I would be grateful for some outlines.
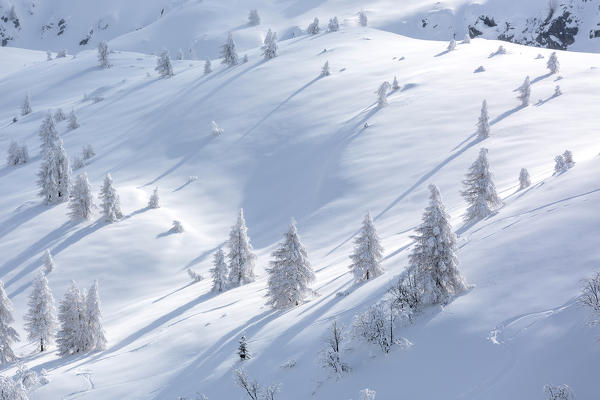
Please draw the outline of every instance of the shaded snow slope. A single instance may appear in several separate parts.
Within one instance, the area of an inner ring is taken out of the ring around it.
[[[22,167],[0,167],[0,255],[0,275],[14,304],[20,335],[27,296],[44,250],[50,247],[57,265],[48,280],[58,299],[75,278],[84,288],[99,278],[109,349],[98,354],[60,359],[53,353],[32,356],[33,346],[20,344],[17,350],[29,367],[47,368],[52,382],[33,393],[33,398],[130,399],[169,399],[203,393],[212,399],[244,397],[232,383],[231,369],[239,364],[235,354],[239,337],[246,333],[253,358],[245,364],[251,376],[264,383],[282,382],[282,399],[349,399],[365,386],[376,390],[380,399],[397,398],[399,387],[406,398],[488,399],[541,398],[544,383],[569,383],[581,398],[593,398],[597,390],[594,365],[600,353],[595,330],[586,326],[587,313],[575,304],[581,280],[599,268],[600,198],[596,95],[600,82],[600,55],[559,52],[562,80],[546,74],[545,61],[534,58],[542,50],[504,43],[509,54],[488,57],[502,42],[477,39],[448,53],[444,42],[422,41],[370,29],[345,28],[340,32],[282,41],[279,57],[264,63],[257,49],[248,51],[249,62],[227,70],[214,59],[215,72],[204,77],[202,62],[174,61],[175,77],[165,80],[157,78],[154,56],[124,52],[111,53],[113,68],[100,70],[93,51],[46,62],[43,54],[0,48],[1,60],[16,66],[1,74],[0,122],[0,149],[4,152],[12,138],[27,142],[33,160]],[[323,334],[334,317],[349,326],[353,315],[379,300],[395,276],[405,268],[411,242],[408,236],[420,220],[430,182],[438,185],[459,235],[461,270],[474,288],[442,310],[430,310],[401,334],[415,344],[408,350],[382,355],[376,347],[350,342],[352,373],[338,381],[328,378],[316,362]],[[90,142],[97,154],[84,169],[97,193],[105,173],[111,172],[127,217],[109,226],[98,217],[88,223],[68,223],[65,205],[41,206],[34,180],[39,164],[37,130],[47,109],[75,110],[82,127],[68,133],[64,121],[57,126],[71,157]],[[295,309],[279,313],[265,306],[265,271],[269,256],[293,215],[316,272],[316,298]],[[257,282],[216,295],[210,293],[208,279],[191,285],[185,270],[190,266],[207,277],[214,250],[223,244],[241,206],[245,211],[249,233],[257,253]],[[488,148],[493,173],[505,206],[495,215],[471,227],[462,227],[461,180],[483,145]],[[385,249],[384,276],[355,287],[348,269],[353,236],[370,209]],[[488,101],[492,124],[491,137],[480,144],[475,138],[475,125],[483,98]],[[375,108],[377,86],[397,75],[402,89],[390,93],[388,108]],[[577,165],[561,176],[552,176],[554,155],[571,149]],[[528,74],[533,80],[531,107],[519,108],[514,90]],[[11,125],[26,91],[30,94],[34,112]],[[534,186],[517,193],[520,168],[529,168]],[[147,210],[148,196],[157,185],[163,207]],[[212,137],[209,124],[214,119],[225,131],[221,137]],[[185,233],[168,233],[173,219],[182,220]],[[328,59],[333,75],[319,79],[320,67]],[[296,367],[284,370],[279,365],[294,358]],[[565,94],[552,97],[557,83]],[[480,64],[486,67],[484,73],[472,73]]]

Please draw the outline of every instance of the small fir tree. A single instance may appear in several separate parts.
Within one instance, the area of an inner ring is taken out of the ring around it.
[[[477,124],[478,132],[478,138],[482,140],[488,138],[490,133],[490,127],[488,111],[487,105],[487,101],[483,99],[480,116]]]
[[[463,42],[465,44],[470,44],[471,42],[471,37],[468,31],[465,35]]]
[[[522,107],[525,107],[529,105],[531,93],[531,84],[529,76],[527,76],[523,84],[517,89],[519,93],[517,97],[521,102]]]
[[[522,168],[519,175],[519,190],[522,190],[530,186],[531,184],[530,176],[527,169],[523,168]]]
[[[395,75],[393,81],[392,86],[392,90],[399,90],[400,88],[398,80],[396,76]]]
[[[47,276],[49,274],[55,269],[55,263],[49,249],[46,249],[43,256],[43,270]]]
[[[87,346],[88,332],[86,310],[85,297],[81,292],[75,281],[72,281],[72,285],[65,294],[59,305],[58,318],[60,324],[60,328],[56,336],[56,340],[59,352],[61,356],[66,356],[75,353],[86,351]]]
[[[157,60],[157,65],[155,69],[159,74],[163,78],[168,78],[174,76],[172,65],[167,50],[163,50],[161,54]]]
[[[11,326],[15,320],[12,315],[13,307],[12,303],[6,294],[3,282],[0,280],[0,364],[7,364],[17,359],[17,358],[12,349],[13,343],[19,341],[19,336],[16,330]]]
[[[152,194],[149,199],[148,205],[147,207],[151,209],[153,209],[160,208],[159,197],[158,189],[156,186]]]
[[[180,48],[177,53],[177,60],[181,61],[185,59],[184,58],[183,50]]]
[[[547,63],[547,67],[550,71],[551,74],[555,74],[559,72],[560,68],[560,64],[558,60],[556,52],[553,52],[549,58]]]
[[[269,29],[265,38],[264,43],[262,47],[263,53],[262,53],[265,59],[268,60],[276,57],[278,48],[277,43],[277,33],[274,33]]]
[[[255,255],[247,233],[247,229],[244,217],[243,209],[240,208],[236,224],[231,229],[227,245],[229,249],[228,255],[229,267],[229,284],[232,286],[238,286],[253,282],[255,278],[253,270],[256,257]]]
[[[239,341],[238,352],[239,358],[243,361],[247,360],[251,358],[251,355],[248,349],[247,342],[245,335],[242,335]]]
[[[562,95],[562,93],[561,89],[559,85],[557,85],[556,84],[555,89],[553,96],[555,97],[559,97],[558,96]]]
[[[456,41],[453,37],[449,43],[448,47],[447,48],[448,51],[452,51],[456,49]]]
[[[21,107],[21,115],[24,116],[28,115],[28,114],[32,113],[32,109],[29,96],[28,93],[25,97]]]
[[[68,158],[61,139],[57,136],[55,137],[49,136],[47,144],[42,143],[42,161],[38,175],[38,185],[40,189],[39,195],[42,197],[45,204],[52,204],[67,201],[71,190],[71,171]]]
[[[319,20],[316,16],[313,21],[314,22],[311,22],[307,28],[307,33],[313,35],[319,34],[320,30],[319,24]]]
[[[102,320],[98,287],[98,282],[95,280],[87,294],[86,299],[86,319],[87,327],[86,331],[87,335],[86,342],[86,350],[95,351],[105,350],[107,342],[102,324]]]
[[[381,266],[381,262],[383,258],[383,250],[372,219],[369,212],[364,218],[361,230],[355,241],[354,253],[349,258],[353,261],[349,268],[352,270],[354,277],[357,282],[373,279],[383,274],[383,270]]]
[[[571,168],[575,163],[573,159],[573,156],[571,151],[569,150],[565,150],[562,156],[563,156],[564,160],[565,163],[567,168]]]
[[[111,64],[109,60],[109,50],[106,42],[105,41],[101,41],[98,45],[97,51],[98,53],[97,55],[99,64],[101,68],[107,68],[111,67]]]
[[[256,9],[252,9],[249,11],[248,18],[248,24],[251,26],[256,26],[260,24],[261,20],[257,10]]]
[[[288,230],[284,235],[283,243],[282,241],[277,249],[272,254],[272,260],[268,269],[268,291],[266,296],[269,298],[268,304],[271,304],[274,308],[281,309],[300,305],[310,291],[309,284],[316,279],[307,255],[307,253],[299,238],[295,223],[292,219]]]
[[[83,146],[82,151],[82,156],[83,160],[88,160],[92,158],[92,157],[96,155],[91,144],[86,144],[88,145]]]
[[[77,117],[73,109],[69,114],[69,119],[67,127],[70,130],[74,130],[80,127],[79,123],[78,122]]]
[[[339,22],[337,17],[333,17],[333,18],[329,20],[328,27],[329,32],[335,32],[339,31]]]
[[[221,51],[222,63],[231,66],[237,65],[239,63],[239,59],[236,50],[234,41],[231,33],[229,33],[227,39],[226,43],[222,46]]]
[[[320,76],[323,77],[329,76],[330,74],[329,62],[327,60],[324,65],[322,67]]]
[[[120,205],[120,200],[116,190],[113,185],[113,180],[110,174],[107,174],[104,180],[103,185],[101,189],[100,195],[101,205],[102,210],[105,221],[110,222],[114,222],[123,217]]]
[[[554,174],[557,175],[563,173],[567,168],[563,155],[557,155],[555,158]]]
[[[224,253],[220,247],[214,255],[213,264],[213,268],[210,270],[213,284],[212,289],[213,292],[221,292],[225,291],[227,286],[228,280],[228,268],[225,262],[225,257]]]
[[[48,281],[44,272],[40,270],[36,279],[33,284],[33,289],[29,297],[28,305],[29,309],[25,317],[25,329],[28,334],[28,340],[39,343],[38,350],[42,352],[46,350],[48,345],[53,342],[57,324],[56,319],[56,312],[54,304],[54,298],[48,285]]]
[[[67,117],[63,111],[62,108],[58,108],[54,115],[54,119],[56,122],[60,122],[65,120]]]
[[[211,61],[207,59],[205,62],[204,67],[204,73],[205,75],[211,73],[212,71]]]
[[[469,205],[464,219],[468,222],[473,222],[484,218],[488,216],[503,203],[498,196],[492,179],[492,175],[489,169],[489,164],[487,156],[489,150],[482,148],[477,159],[470,168],[465,180],[463,182],[465,190],[461,193]]]
[[[91,186],[88,180],[87,173],[84,172],[78,176],[73,187],[72,196],[69,205],[70,212],[69,213],[70,218],[75,221],[83,220],[87,220],[91,218],[95,207]]]
[[[387,93],[390,88],[391,88],[390,83],[386,81],[382,83],[377,91],[377,95],[378,97],[377,102],[379,107],[384,107],[388,104],[387,99]]]
[[[362,27],[366,27],[368,23],[368,20],[367,15],[365,11],[360,11],[358,15],[359,17],[359,23]]]

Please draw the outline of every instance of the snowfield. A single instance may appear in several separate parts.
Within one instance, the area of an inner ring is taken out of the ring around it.
[[[173,59],[175,77],[160,80],[155,70],[157,56],[117,50],[110,55],[112,68],[100,69],[94,49],[47,62],[43,52],[0,47],[0,149],[4,155],[12,138],[28,144],[31,160],[26,165],[0,168],[0,276],[15,307],[16,327],[22,338],[28,294],[46,248],[51,250],[57,267],[48,277],[57,302],[75,279],[85,289],[98,279],[109,348],[103,352],[60,358],[54,350],[38,355],[32,343],[20,342],[15,350],[29,368],[48,371],[50,383],[30,393],[32,399],[175,399],[203,393],[210,399],[243,399],[245,395],[233,382],[232,369],[241,365],[236,352],[240,335],[247,335],[252,358],[242,364],[262,384],[282,383],[280,399],[357,399],[361,388],[376,389],[378,399],[544,399],[543,385],[568,383],[580,399],[598,398],[599,329],[588,326],[591,314],[577,303],[582,280],[600,269],[600,151],[597,94],[600,90],[600,54],[558,52],[561,68],[558,75],[549,75],[545,64],[552,51],[479,38],[446,52],[447,42],[419,40],[349,23],[336,32],[279,41],[279,57],[264,62],[256,43],[240,44],[249,61],[229,69],[213,58],[213,74],[203,75],[204,61]],[[445,307],[427,309],[412,325],[398,330],[413,346],[383,354],[377,346],[351,339],[346,345],[351,372],[337,380],[319,365],[318,357],[328,325],[335,319],[349,328],[354,315],[380,300],[393,281],[407,266],[412,234],[427,203],[429,183],[438,185],[458,236],[460,269],[472,288]],[[66,121],[56,124],[70,158],[81,153],[82,146],[92,144],[96,154],[84,168],[97,195],[105,173],[111,172],[125,215],[121,221],[107,225],[98,213],[90,222],[70,223],[66,204],[45,207],[37,195],[36,176],[40,163],[38,129],[48,110],[76,111],[81,127],[67,132]],[[266,265],[293,216],[316,274],[315,295],[299,307],[279,312],[266,305]],[[210,293],[209,271],[214,251],[224,244],[240,208],[244,208],[249,234],[257,255],[256,282],[218,294]],[[463,225],[462,179],[482,147],[488,148],[491,168],[504,206],[494,215],[469,227]],[[371,212],[385,251],[384,276],[357,286],[348,268],[355,235],[366,212]],[[491,137],[478,141],[475,128],[482,100],[487,99],[491,120]],[[401,87],[388,95],[388,107],[377,108],[376,88],[397,76]],[[554,156],[570,149],[577,164],[564,173],[553,177]],[[532,105],[520,108],[515,90],[529,74],[532,81]],[[533,186],[518,191],[519,169],[528,168]],[[160,190],[161,208],[147,209],[148,198],[155,186]],[[21,118],[18,108],[26,94],[30,94],[33,113]],[[188,267],[204,275],[204,281],[190,283]],[[127,35],[108,44],[115,49],[126,49]],[[173,219],[182,221],[184,233],[169,232]],[[217,138],[210,133],[213,119],[225,132]],[[318,76],[326,60],[332,75]],[[502,43],[508,53],[489,57]],[[12,376],[16,368],[11,364],[0,372]],[[259,39],[268,26],[255,27]],[[553,97],[556,84],[564,94]]]

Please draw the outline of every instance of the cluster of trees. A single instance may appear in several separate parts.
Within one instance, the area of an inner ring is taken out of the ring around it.
[[[555,160],[554,172],[556,176],[557,175],[562,173],[574,166],[575,162],[574,163],[572,152],[566,149],[563,154],[555,156],[554,160]]]

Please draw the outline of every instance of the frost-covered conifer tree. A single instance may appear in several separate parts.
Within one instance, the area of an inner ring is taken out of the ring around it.
[[[67,127],[70,130],[74,130],[78,128],[80,126],[78,122],[77,117],[73,109],[70,113],[69,116],[69,121]]]
[[[235,48],[235,44],[231,33],[229,33],[226,43],[222,46],[221,51],[221,57],[223,58],[222,63],[231,66],[237,65],[239,63],[239,59]]]
[[[220,247],[214,255],[213,264],[213,268],[210,270],[213,284],[212,289],[213,292],[222,292],[226,289],[228,282],[228,268],[225,262],[225,257],[224,253]]]
[[[327,60],[322,67],[322,68],[320,76],[322,77],[329,76],[330,74],[329,62]]]
[[[463,42],[463,44],[470,44],[471,42],[471,38],[469,33],[468,31],[465,35]]]
[[[520,185],[519,190],[522,190],[530,186],[531,184],[530,176],[527,169],[523,168],[522,168],[519,175],[519,183]]]
[[[547,64],[547,68],[550,70],[551,74],[555,74],[559,72],[560,68],[560,64],[558,60],[556,52],[553,52],[549,58]]]
[[[554,174],[557,175],[565,171],[567,168],[563,155],[558,155],[555,157],[555,161]]]
[[[307,253],[299,238],[295,223],[292,219],[288,230],[284,235],[284,240],[280,244],[277,250],[272,253],[272,260],[268,269],[268,291],[266,296],[269,298],[268,304],[271,304],[274,308],[281,309],[300,305],[310,291],[309,284],[316,279],[307,255]]]
[[[364,218],[361,230],[359,234],[354,241],[355,245],[353,254],[350,257],[353,263],[349,267],[352,271],[356,281],[361,281],[373,279],[383,274],[383,270],[381,266],[381,262],[383,257],[383,250],[372,219],[369,212]]]
[[[106,42],[105,41],[101,41],[98,45],[97,52],[98,50],[98,55],[97,53],[99,63],[101,68],[109,68],[111,65],[109,59],[109,50]]]
[[[24,116],[30,114],[32,111],[31,103],[30,102],[30,98],[28,94],[26,95],[21,107],[21,115]]]
[[[177,60],[181,61],[182,59],[183,61],[184,57],[183,50],[180,48],[177,53]]]
[[[361,26],[366,27],[368,23],[368,20],[367,15],[365,11],[360,11],[359,14],[359,22]]]
[[[168,78],[174,76],[172,65],[167,50],[163,50],[161,54],[157,60],[157,65],[155,69],[159,74],[163,78]]]
[[[49,249],[46,249],[43,256],[43,269],[45,273],[46,274],[50,274],[55,268],[55,263]]]
[[[86,299],[86,317],[87,331],[86,346],[85,350],[97,351],[104,350],[107,342],[102,324],[102,320],[99,295],[98,290],[98,282],[95,280],[87,294]]]
[[[211,61],[207,59],[205,62],[204,67],[204,74],[208,74],[212,72],[212,70]]]
[[[565,164],[567,168],[571,168],[575,163],[573,159],[573,156],[571,151],[569,150],[565,150],[562,156],[563,156]]]
[[[40,127],[38,134],[41,142],[41,151],[42,155],[52,150],[56,143],[59,137],[55,125],[52,115],[48,112]]]
[[[561,89],[559,85],[557,85],[556,84],[555,89],[553,96],[556,97],[562,95],[562,93]]]
[[[472,165],[464,181],[465,190],[461,193],[469,205],[464,219],[468,222],[476,221],[484,218],[488,216],[503,203],[498,196],[492,179],[492,175],[489,169],[489,164],[487,156],[489,150],[482,148],[477,159]]]
[[[9,166],[13,166],[27,163],[29,160],[29,155],[27,146],[24,144],[20,145],[15,141],[11,141],[8,151],[7,159],[7,163]]]
[[[400,88],[398,80],[396,76],[395,75],[393,81],[392,86],[392,90],[399,90]]]
[[[252,26],[255,26],[260,24],[261,20],[257,10],[256,9],[252,9],[249,11],[248,18],[248,24]]]
[[[107,174],[104,180],[100,195],[101,205],[102,210],[105,221],[110,222],[114,222],[123,217],[123,215],[121,210],[119,197],[113,185],[113,181],[111,175]]]
[[[17,358],[12,349],[13,342],[19,341],[19,336],[15,329],[10,326],[14,321],[12,314],[13,308],[12,303],[7,296],[2,281],[0,281],[0,364],[5,364],[13,361]]]
[[[319,20],[316,16],[313,21],[313,22],[310,23],[307,28],[307,32],[308,34],[315,35],[319,33],[320,32],[319,21]]]
[[[255,255],[247,233],[247,229],[242,208],[240,208],[236,224],[231,229],[227,245],[229,249],[228,255],[229,267],[229,282],[231,286],[238,286],[253,282],[255,278],[253,270],[256,257]]]
[[[388,104],[387,99],[387,93],[390,88],[391,88],[390,83],[386,81],[382,83],[377,91],[378,100],[377,101],[379,107],[384,107]]]
[[[58,108],[54,115],[54,119],[56,122],[60,122],[66,119],[67,117],[64,113],[62,109],[63,108]]]
[[[43,198],[45,204],[50,204],[67,201],[71,190],[71,171],[68,158],[61,139],[57,135],[55,132],[50,132],[47,136],[41,130],[40,135],[42,138],[42,163],[38,175],[38,185],[40,189],[39,195]]]
[[[448,51],[452,51],[455,50],[456,46],[456,41],[453,37],[449,43],[448,47],[447,48]]]
[[[489,117],[488,112],[487,105],[487,101],[483,99],[480,116],[477,124],[478,130],[478,139],[485,139],[489,137],[490,131]]]
[[[466,284],[458,269],[458,259],[456,255],[456,238],[449,221],[449,216],[446,212],[438,188],[434,185],[430,185],[429,205],[424,212],[421,225],[416,229],[416,234],[410,237],[416,241],[409,258],[410,264],[415,273],[418,287],[422,297],[422,304],[446,304],[451,297],[461,293],[467,288]]]
[[[44,272],[40,270],[36,279],[33,284],[33,289],[29,297],[28,307],[29,307],[28,313],[24,316],[25,322],[25,329],[28,334],[28,340],[39,343],[38,349],[42,352],[46,350],[48,345],[53,342],[57,324],[56,319],[56,312],[54,304],[54,298],[48,285],[48,281]]]
[[[89,184],[87,173],[84,172],[78,176],[73,186],[72,196],[69,205],[70,212],[68,214],[72,220],[77,221],[90,219],[93,213],[93,209],[96,207],[94,203],[92,191],[90,183]]]
[[[247,360],[251,358],[251,355],[248,349],[247,342],[245,335],[242,335],[239,341],[238,352],[238,354],[241,360]]]
[[[21,381],[16,381],[9,377],[0,376],[0,400],[29,400],[29,395],[28,397],[27,391],[23,385]]]
[[[329,32],[335,32],[339,31],[339,22],[337,17],[333,17],[333,18],[329,20],[328,27]]]
[[[277,33],[274,33],[269,29],[265,38],[264,43],[262,47],[264,58],[267,60],[271,59],[277,56],[277,52],[278,48],[277,43]]]
[[[56,337],[59,353],[63,356],[85,351],[87,348],[87,342],[88,334],[85,297],[81,292],[75,281],[73,281],[71,286],[65,294],[59,305],[58,316],[60,327]]]
[[[531,85],[529,76],[527,76],[524,82],[517,90],[519,91],[519,95],[516,97],[520,100],[523,107],[529,105],[531,93]]]
[[[151,209],[159,208],[160,207],[159,198],[158,188],[156,186],[152,194],[149,199],[148,205],[147,207]]]

